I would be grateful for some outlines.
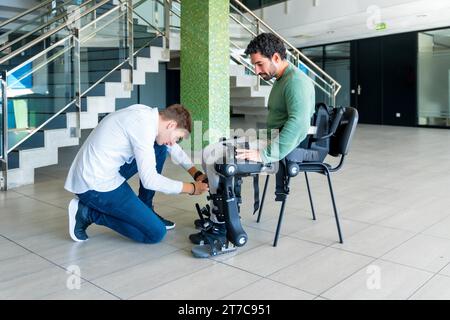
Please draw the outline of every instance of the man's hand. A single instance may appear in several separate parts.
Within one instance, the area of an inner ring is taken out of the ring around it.
[[[181,192],[186,194],[193,195],[199,195],[209,190],[208,184],[199,181],[197,182],[185,182],[183,183],[183,187]]]
[[[243,159],[258,162],[262,162],[262,159],[259,150],[251,149],[236,149],[237,155],[236,154],[236,159]]]
[[[200,181],[196,181],[195,183],[194,181],[195,187],[194,193],[191,194],[193,195],[199,195],[209,190],[208,184],[204,183]],[[200,179],[200,178],[201,177],[197,178]]]
[[[191,168],[187,170],[190,175],[196,180],[194,181],[202,181],[207,180],[207,175],[202,172],[199,170],[197,170],[195,166],[192,166]],[[199,174],[200,173],[202,174]]]
[[[198,182],[199,181],[203,181],[207,179],[207,175],[203,173],[203,174],[200,175],[194,180]]]

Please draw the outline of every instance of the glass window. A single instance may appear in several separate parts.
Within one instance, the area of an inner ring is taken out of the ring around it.
[[[336,98],[336,106],[350,106],[350,42],[345,43],[342,43],[329,45],[306,48],[301,50],[304,54],[338,82],[342,87]],[[327,102],[329,101],[324,93],[316,91],[316,102]]]
[[[421,32],[418,35],[418,113],[419,125],[440,126],[450,127],[450,29]]]
[[[325,46],[325,61],[324,70],[342,86],[336,97],[336,106],[350,106],[350,43],[344,43],[329,45]]]

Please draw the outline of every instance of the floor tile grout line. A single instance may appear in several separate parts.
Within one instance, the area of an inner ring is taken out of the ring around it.
[[[421,231],[417,231],[409,229],[403,229],[398,227],[394,227],[380,224],[379,223],[387,219],[391,218],[392,217],[388,217],[385,219],[383,219],[374,224],[375,225],[380,227],[389,228],[397,230],[399,230],[411,232],[415,232],[419,234],[423,233],[424,232],[437,224],[450,217],[450,214],[446,215],[446,216],[435,223],[427,227],[423,230]]]
[[[333,247],[333,248],[345,251],[352,253],[362,255],[371,258],[378,259],[382,259],[382,257],[404,244],[418,235],[419,234],[414,234],[414,235],[389,250],[385,253],[378,257],[376,257],[366,254],[360,252],[352,251],[352,250],[340,247]]]
[[[322,296],[325,292],[330,290],[349,278],[358,272],[372,264],[376,261],[379,260],[406,267],[414,269],[419,271],[423,271],[432,274],[429,270],[425,270],[415,267],[407,265],[402,264],[395,262],[383,259],[382,258],[385,254],[383,256],[379,257],[378,258],[366,255],[365,256],[369,258],[372,258],[373,260],[364,266],[353,273],[349,276],[345,278],[326,290],[320,293],[319,296]],[[417,236],[417,234],[412,237],[387,252],[386,254],[402,245],[416,236]],[[353,253],[357,253],[356,252],[348,251],[350,250],[339,248],[335,248],[345,251]],[[356,254],[358,254],[362,254],[358,253]]]
[[[95,281],[100,279],[104,277],[110,276],[115,273],[120,272],[122,272],[129,268],[133,268],[138,267],[142,264],[145,264],[149,262],[149,260],[145,260],[132,265],[131,265],[121,268],[115,270],[90,279],[91,281]],[[176,249],[173,251],[171,251],[162,255],[155,257],[157,259],[165,257],[183,250],[184,249],[181,249],[171,245],[168,245]],[[118,250],[122,250],[120,249],[115,249]],[[73,263],[75,261],[74,259]]]
[[[407,297],[406,300],[410,300],[417,292],[430,282],[434,278],[444,269],[449,265],[450,265],[450,263],[447,263],[447,264],[434,274],[420,286],[415,290],[414,290],[412,294]]]
[[[30,199],[43,203],[56,208],[63,209],[69,209],[66,207],[62,207],[55,205],[43,200],[41,200],[29,195],[20,193],[23,196]]]
[[[309,292],[301,289],[290,286],[275,280],[269,278],[267,277],[274,273],[264,276],[261,276],[261,275],[245,269],[232,265],[226,263],[228,259],[224,261],[217,260],[213,260],[219,263],[224,264],[225,266],[233,268],[256,276],[260,278],[248,285],[236,290],[231,293],[226,295],[227,296],[233,293],[243,289],[260,280],[265,279],[276,282],[280,284],[285,285],[291,288],[305,292],[311,295],[316,295],[314,294]],[[249,250],[249,251],[263,246],[267,244],[262,244],[258,246]],[[313,253],[311,255],[320,251],[324,250],[326,248],[321,248],[320,250],[316,251]],[[310,256],[309,254],[308,256],[299,259],[297,262],[301,260]],[[280,269],[273,273],[277,272],[285,268],[286,267],[284,267]],[[245,253],[248,252],[247,250]],[[289,266],[292,265],[291,263]]]
[[[165,285],[191,275],[195,273],[197,273],[204,270],[205,269],[210,267],[215,264],[211,264],[213,265],[208,265],[196,270],[180,276],[176,278],[162,283],[150,289],[148,289],[133,295],[125,299],[128,300],[133,299],[133,298],[146,293],[154,290]]]
[[[244,289],[254,284],[263,279],[261,276],[260,278],[255,280],[256,281],[253,281],[245,286],[238,289],[234,290],[231,292],[223,296],[218,298],[217,300],[225,300],[226,297],[232,295],[232,294]]]
[[[320,245],[323,247],[319,249],[301,258],[300,258],[293,262],[288,265],[278,269],[266,275],[265,277],[269,277],[274,274],[284,269],[288,268],[293,265],[314,255],[330,247],[325,245],[324,245]]]
[[[353,276],[359,272],[364,269],[368,269],[366,268],[374,263],[377,259],[376,258],[359,268],[343,279],[339,281],[330,287],[319,293],[318,296],[325,298],[329,300],[331,298],[328,298],[322,295],[324,294],[337,286]]]
[[[265,277],[263,278],[277,283],[280,284],[284,285],[290,288],[292,288],[301,291],[314,296],[318,296],[318,294],[316,293],[311,292],[305,289],[300,288],[293,286],[289,284],[284,283],[277,280],[272,279],[272,278]]]
[[[42,259],[59,268],[67,272],[67,268],[33,251],[16,242],[15,241],[4,236],[2,236],[6,239],[10,241],[28,251],[32,254]],[[84,278],[80,276],[80,278],[86,282],[87,282],[101,290],[119,299],[122,299],[118,296],[117,296],[114,294],[105,289],[100,287],[93,283],[89,281],[89,279]]]
[[[352,237],[358,233],[372,226],[376,226],[375,224],[346,218],[343,218],[343,220],[347,220],[352,222],[363,223],[361,224],[366,224],[365,228],[364,228],[357,232],[351,235],[350,237]],[[265,229],[254,227],[256,226],[251,226],[244,223],[245,226],[252,228],[256,230],[262,230],[268,232],[275,233],[275,231],[273,232]],[[294,233],[296,232],[305,230],[306,229],[301,229],[303,230],[294,231],[288,234],[283,234],[280,229],[280,235],[289,236]],[[326,217],[330,219],[328,220],[335,220],[334,215],[331,215]],[[272,220],[279,219],[277,218],[279,217],[275,217],[271,219],[269,220]],[[314,220],[311,219],[311,221],[317,221],[318,224],[319,219]],[[340,221],[342,220],[340,216]],[[314,225],[310,226],[313,227]],[[307,241],[309,240],[304,240]],[[314,241],[309,241],[312,242]]]
[[[251,283],[253,283],[262,279],[265,278],[265,277],[247,270],[238,267],[225,263],[228,259],[224,261],[216,260],[213,259],[213,257],[210,257],[209,260],[213,262],[213,266],[214,264],[221,264],[227,267],[230,267],[255,276],[259,277],[260,278],[255,281]],[[147,290],[131,297],[129,297],[129,299],[137,296],[142,294],[146,292],[149,292],[157,288],[169,283],[180,279],[193,274],[200,271],[204,269],[212,266],[212,265],[208,265],[210,266],[206,266],[200,270],[197,270],[191,273],[187,274],[184,275],[166,282],[155,287],[149,290]],[[265,245],[267,245],[267,243],[261,243],[263,244],[244,252],[246,253],[250,251]],[[248,285],[237,290],[237,291],[243,289],[248,286]],[[322,250],[321,248],[319,251]]]
[[[26,250],[30,253],[35,255],[47,261],[52,264],[61,268],[65,270],[67,270],[64,266],[57,264],[59,263],[54,262],[48,258],[37,253],[27,248],[21,244],[5,236],[1,235],[3,237],[7,240],[21,247]],[[103,275],[98,277],[91,279],[81,277],[81,280],[82,279],[91,284],[105,291],[106,292],[111,294],[120,299],[122,299],[120,297],[108,291],[108,290],[97,285],[92,282],[93,281],[105,276],[106,275]],[[175,250],[166,254],[160,257],[162,257],[171,254],[172,254],[178,251],[183,250],[172,245],[166,243],[166,246],[167,245],[177,250]],[[126,267],[134,267],[141,264],[146,263],[146,261],[130,266]],[[109,274],[109,275],[115,272],[126,269],[127,268],[123,268],[110,273]],[[68,263],[72,263],[76,261],[74,260],[72,261],[65,261]],[[121,249],[116,249],[119,250]]]
[[[376,258],[368,256],[365,257],[371,258],[373,259],[370,263],[364,266],[353,273],[349,276],[335,284],[335,285],[320,293],[316,296],[320,296],[325,292],[329,290],[336,285],[345,280],[357,272],[371,263],[376,260]],[[305,259],[319,252],[328,249],[326,248],[337,249],[337,248],[331,246],[336,245],[333,243],[329,245],[324,247],[323,249],[319,250],[308,256],[304,258]],[[284,269],[288,268],[293,265],[299,262],[303,259],[301,259],[296,262],[279,270],[268,275],[265,277],[269,277],[277,272],[278,272]],[[350,253],[355,254],[354,252],[351,252],[347,250],[342,250]],[[365,256],[358,253],[356,253],[356,255],[363,256]]]
[[[431,225],[425,229],[420,232],[419,233],[426,236],[435,236],[433,235],[423,233],[425,232],[438,224],[447,219],[449,219],[450,215],[449,213],[448,215],[443,218],[437,222]],[[448,238],[436,236],[435,237],[447,239]]]
[[[432,271],[418,267],[406,264],[393,261],[384,258],[380,258],[376,260],[378,260],[392,264],[398,265],[404,267],[416,270],[417,271],[426,272],[432,274],[436,273],[434,272],[436,271]]]
[[[350,238],[356,235],[373,226],[374,225],[367,224],[364,228],[352,234],[349,238]],[[317,243],[311,240],[308,241],[308,240],[302,238],[298,238],[289,234],[291,235],[287,235],[288,237],[295,238],[310,242]],[[341,244],[338,242],[334,242],[328,245],[326,246],[332,246],[337,244]],[[347,240],[343,239],[344,242]],[[345,236],[343,233],[343,237]],[[300,231],[302,231],[301,229]]]
[[[406,243],[415,238],[419,235],[420,235],[419,233],[415,233],[415,234],[406,240],[402,242],[386,252],[378,258],[380,259],[384,259],[382,258],[384,257],[393,251],[397,249]]]

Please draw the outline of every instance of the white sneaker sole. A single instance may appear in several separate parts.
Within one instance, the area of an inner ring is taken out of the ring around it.
[[[175,228],[176,224],[175,223],[171,226],[166,226],[166,230],[171,230]]]
[[[74,231],[75,226],[76,222],[76,212],[77,214],[79,200],[74,198],[70,201],[68,209],[69,221],[69,234],[73,241],[78,242],[83,242],[87,240],[89,239],[84,240],[80,239],[79,239],[75,236]]]

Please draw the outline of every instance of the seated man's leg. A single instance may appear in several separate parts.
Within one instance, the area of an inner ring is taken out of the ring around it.
[[[212,197],[217,194],[217,190],[219,185],[219,174],[215,170],[214,166],[217,161],[222,158],[224,153],[223,142],[208,145],[203,151],[202,160],[202,166],[208,178],[209,192]],[[210,201],[211,214],[209,223],[212,225],[209,231],[213,236],[217,237],[220,241],[225,242],[226,240],[226,231],[225,220],[218,215],[219,206],[213,198]],[[205,242],[202,232],[189,235],[190,241],[195,244],[201,244]]]
[[[211,214],[210,218],[212,226],[208,231],[222,242],[226,241],[227,230],[225,224],[226,219],[225,215],[229,212],[220,212],[225,210],[224,205],[214,198],[218,196],[222,197],[222,194],[218,195],[221,191],[219,189],[220,176],[215,169],[215,164],[223,162],[226,149],[224,144],[229,144],[242,143],[246,141],[245,137],[237,139],[232,139],[212,144],[206,147],[203,152],[202,165],[208,177],[209,185],[209,189],[211,196],[211,201],[210,205],[211,209]],[[199,244],[204,243],[204,238],[202,232],[190,235],[190,240],[195,244]],[[231,160],[233,159],[225,159],[225,161]]]
[[[114,230],[126,237],[138,242],[149,243],[156,243],[162,240],[166,232],[165,226],[155,213],[142,202],[135,194],[128,184],[125,181],[121,186],[114,190],[109,192],[103,192],[91,191],[78,195],[79,201],[75,199],[71,202],[69,211],[70,219],[69,226],[71,235],[74,241],[86,240],[87,236],[84,230],[92,223],[102,225]]]
[[[219,185],[220,175],[216,172],[215,168],[215,164],[219,161],[223,161],[223,158],[225,150],[223,144],[223,143],[232,144],[236,143],[241,144],[249,140],[245,136],[237,139],[230,139],[223,142],[219,142],[214,144],[209,145],[205,148],[203,152],[202,165],[208,177],[209,184],[210,194],[217,194],[217,190]],[[263,140],[254,139],[249,141],[249,149],[263,149],[267,145],[267,141]],[[220,222],[212,209],[211,220],[214,222]],[[211,199],[211,208],[218,208]]]

